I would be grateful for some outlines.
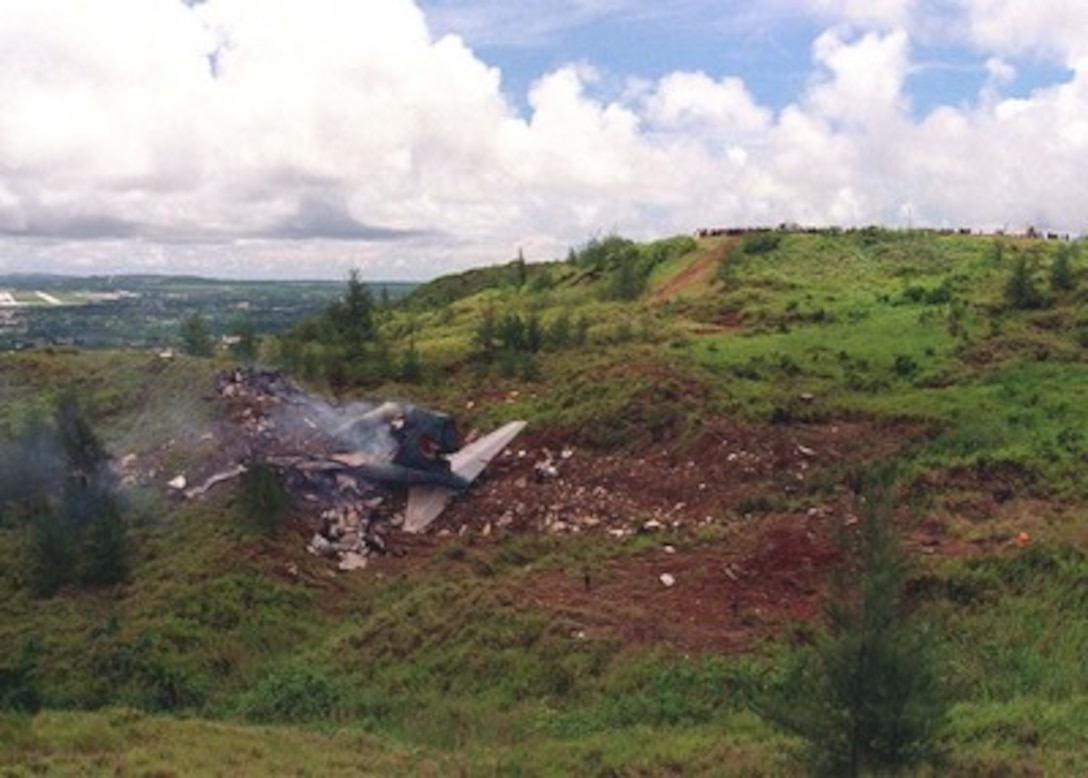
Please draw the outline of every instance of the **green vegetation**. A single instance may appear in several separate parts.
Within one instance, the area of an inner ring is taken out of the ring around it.
[[[0,289],[7,291],[21,304],[15,308],[7,308],[0,320],[0,351],[49,346],[78,346],[82,348],[153,348],[180,347],[180,325],[190,315],[199,314],[204,320],[214,343],[223,335],[237,336],[236,326],[242,320],[258,334],[276,334],[320,310],[341,291],[342,283],[333,281],[229,281],[189,277],[141,275],[76,277],[45,275],[0,275]],[[382,296],[392,301],[401,298],[417,285],[413,284],[381,283]],[[46,304],[38,293],[46,294],[61,304]]]
[[[58,399],[52,428],[37,416],[30,416],[25,429],[10,444],[0,448],[0,465],[5,475],[0,485],[0,504],[14,525],[25,527],[30,562],[30,589],[39,596],[53,595],[65,584],[102,586],[122,582],[129,571],[126,527],[108,464],[109,457],[74,396],[66,393]]]
[[[754,707],[773,724],[804,739],[806,746],[801,759],[817,774],[831,776],[859,776],[869,771],[885,775],[934,759],[947,717],[948,697],[930,633],[913,624],[904,602],[909,563],[896,532],[893,487],[890,468],[883,466],[862,477],[864,519],[852,528],[842,527],[834,586],[827,608],[828,633],[786,656],[777,679],[754,696]]]
[[[758,535],[770,518],[807,528],[847,522],[851,567],[823,620],[785,627],[757,608],[737,618],[756,637],[737,654],[680,648],[649,634],[633,641],[569,599],[544,607],[541,592],[593,570],[652,564],[663,543],[654,535],[474,533],[428,540],[425,551],[377,570],[342,576],[303,549],[308,532],[268,468],[255,460],[242,477],[193,502],[171,499],[165,480],[216,454],[211,436],[224,410],[203,398],[216,370],[233,364],[222,350],[210,358],[53,347],[0,355],[0,548],[0,771],[5,774],[792,775],[812,767],[901,767],[911,775],[1074,775],[1088,772],[1087,602],[1088,492],[1081,477],[1088,452],[1088,409],[1082,400],[1088,345],[1079,243],[874,229],[807,234],[784,231],[638,244],[618,236],[593,239],[560,262],[507,264],[442,278],[388,303],[354,275],[290,327],[274,333],[253,320],[261,356],[278,360],[319,391],[345,396],[396,397],[455,412],[464,430],[525,417],[535,445],[587,450],[618,473],[637,458],[707,467],[720,455],[707,439],[720,433],[748,452],[767,451],[771,473],[734,471],[760,489],[668,531],[677,555],[732,551]],[[855,499],[853,475],[877,457],[897,460],[899,488]],[[85,510],[122,521],[74,536],[57,519]],[[109,452],[116,472],[130,453],[141,465],[127,485],[95,478]],[[777,465],[821,435],[803,473]],[[775,571],[754,565],[733,575],[750,585]],[[829,431],[849,424],[874,440],[833,437]],[[753,694],[769,685],[784,696],[754,707]],[[168,328],[175,343],[183,317],[172,311]],[[624,488],[603,478],[585,492]],[[807,595],[802,580],[783,597]],[[239,317],[233,335],[253,334]],[[250,362],[249,345],[229,355]],[[208,319],[214,336],[229,325]]]
[[[274,535],[281,528],[289,503],[289,496],[279,481],[272,467],[264,461],[250,461],[241,477],[239,492],[239,501],[242,514],[255,529],[267,535]]]
[[[185,318],[182,323],[180,333],[180,338],[183,352],[191,356],[200,357],[211,357],[214,352],[214,346],[207,323],[199,313],[193,313]]]

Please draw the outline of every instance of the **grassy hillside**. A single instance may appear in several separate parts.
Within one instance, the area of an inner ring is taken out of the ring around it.
[[[926,624],[954,703],[941,742],[944,757],[922,775],[1062,775],[1088,772],[1088,627],[1083,615],[1088,577],[1088,504],[1083,479],[1088,413],[1080,397],[1088,359],[1085,261],[1076,245],[1023,239],[868,230],[841,234],[771,233],[638,245],[613,237],[589,243],[562,263],[484,269],[428,284],[377,319],[387,355],[417,352],[422,370],[336,390],[346,396],[397,397],[453,412],[464,432],[523,417],[531,426],[517,445],[528,454],[500,461],[427,537],[394,537],[398,552],[350,575],[305,552],[312,519],[296,504],[279,533],[269,537],[248,521],[234,482],[193,500],[178,499],[165,482],[223,456],[229,412],[212,392],[217,360],[55,349],[0,356],[0,433],[10,442],[67,390],[74,390],[117,464],[129,457],[123,489],[133,568],[123,584],[36,597],[27,587],[31,542],[24,514],[7,504],[0,521],[0,689],[33,689],[43,711],[0,714],[0,761],[6,774],[242,775],[793,775],[795,740],[772,729],[751,710],[745,690],[778,673],[795,644],[818,630],[836,526],[862,510],[849,484],[872,461],[895,460],[901,474],[896,516],[914,565],[907,588],[910,610]],[[573,451],[555,482],[534,480],[534,459]],[[1019,295],[1011,284],[1022,261],[1035,295]],[[327,376],[315,367],[306,385],[328,393]],[[323,344],[306,344],[317,365]]]

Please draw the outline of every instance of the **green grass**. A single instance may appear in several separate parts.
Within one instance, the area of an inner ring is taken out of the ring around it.
[[[709,418],[760,424],[833,424],[839,419],[909,420],[930,431],[901,454],[922,514],[947,526],[950,541],[996,549],[964,559],[926,562],[912,584],[918,610],[931,621],[957,701],[945,739],[946,761],[919,775],[1078,774],[1088,771],[1085,601],[1087,524],[1082,471],[1088,449],[1081,291],[1062,292],[1044,310],[1007,311],[1002,287],[1017,251],[1032,257],[1041,290],[1056,246],[1008,240],[999,258],[992,238],[875,231],[840,236],[788,234],[770,252],[749,254],[725,239],[703,244],[725,271],[669,300],[656,296],[702,255],[677,256],[654,267],[643,301],[605,301],[606,280],[564,263],[531,268],[524,286],[509,283],[510,267],[440,283],[383,321],[394,351],[412,338],[431,373],[427,382],[379,386],[371,395],[401,397],[455,412],[464,429],[522,417],[537,431],[583,446],[621,453],[683,446]],[[34,600],[26,591],[26,534],[15,515],[0,520],[0,669],[25,648],[38,650],[36,681],[47,710],[0,718],[0,773],[182,775],[793,775],[792,741],[774,733],[731,694],[731,680],[774,665],[778,644],[747,658],[640,653],[612,638],[580,639],[575,621],[515,602],[508,592],[538,570],[580,571],[585,565],[639,552],[646,540],[607,544],[591,537],[519,536],[487,541],[459,539],[404,574],[338,576],[302,551],[303,536],[290,528],[271,540],[247,529],[232,485],[201,501],[175,505],[152,487],[127,494],[134,550],[133,577],[123,586]],[[113,454],[156,454],[169,475],[202,459],[218,406],[204,400],[218,362],[130,353],[51,349],[0,357],[0,437],[12,434],[64,390],[74,388]],[[473,363],[473,334],[487,307],[551,321],[561,313],[590,322],[586,344],[539,352],[535,379],[500,374]],[[1021,551],[1008,541],[1021,529],[1031,530],[1033,544]],[[997,487],[1012,490],[1003,504],[993,502]]]

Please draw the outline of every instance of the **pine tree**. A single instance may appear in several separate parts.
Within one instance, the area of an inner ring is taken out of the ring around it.
[[[547,332],[547,341],[553,348],[560,349],[566,348],[570,345],[572,338],[572,327],[569,314],[566,310],[562,310],[552,322]]]
[[[857,776],[866,770],[889,772],[925,761],[935,755],[940,731],[946,722],[949,699],[940,682],[939,668],[929,635],[911,617],[902,598],[910,566],[893,524],[891,471],[882,467],[865,477],[862,486],[864,519],[852,528],[845,528],[839,545],[843,557],[833,576],[831,600],[827,609],[828,631],[811,646],[797,649],[787,659],[782,675],[754,696],[754,708],[772,724],[803,739],[808,744],[802,758],[818,775]]]
[[[76,558],[71,528],[43,497],[33,502],[30,507],[28,528],[29,532],[29,577],[30,587],[34,594],[41,597],[49,597],[56,593],[60,587],[74,579]]]
[[[537,353],[541,348],[545,338],[543,329],[538,315],[534,312],[529,314],[525,323],[525,348],[531,353]]]
[[[401,359],[399,374],[400,379],[409,383],[416,383],[422,380],[423,376],[423,367],[413,339],[403,353]]]
[[[266,535],[274,535],[279,529],[289,503],[289,498],[272,467],[263,461],[252,461],[248,466],[241,479],[240,505],[243,513],[250,525]]]
[[[1005,297],[1009,307],[1015,310],[1035,309],[1043,306],[1043,299],[1032,278],[1031,269],[1025,256],[1021,255],[1016,258],[1005,288]]]
[[[528,275],[526,261],[522,249],[519,247],[517,258],[512,262],[513,278],[513,283],[516,288],[520,288],[524,287],[528,279]]]
[[[229,328],[229,334],[235,338],[235,342],[231,346],[231,352],[235,359],[246,364],[251,364],[257,360],[259,344],[256,329],[250,317],[243,315],[238,315],[232,321]]]
[[[98,477],[108,462],[108,454],[92,428],[75,396],[69,393],[64,395],[58,400],[55,415],[57,436],[63,453],[69,477],[87,480]]]
[[[1060,247],[1052,264],[1050,277],[1051,287],[1057,292],[1074,290],[1076,284],[1076,280],[1073,273],[1071,264],[1074,248],[1070,243]]]
[[[351,269],[349,276],[347,290],[343,299],[341,333],[352,350],[360,350],[376,337],[376,327],[374,319],[374,300],[369,286],[362,281],[358,269]]]
[[[39,596],[50,596],[65,584],[107,585],[123,581],[129,571],[127,530],[117,497],[108,454],[73,395],[65,395],[58,402],[55,412],[53,432],[57,466],[48,470],[49,480],[39,484],[36,493],[25,496],[28,536],[31,587]]]
[[[184,353],[198,357],[209,357],[213,355],[214,348],[209,328],[204,318],[198,313],[194,313],[184,319],[181,326],[180,336]]]
[[[0,658],[0,697],[0,711],[16,711],[26,713],[36,713],[41,707],[42,701],[38,681],[38,668],[42,645],[35,639],[29,639],[24,641],[19,651]]]
[[[61,515],[64,528],[74,540],[78,564],[71,577],[89,585],[110,585],[124,580],[128,573],[128,550],[126,526],[116,497],[114,478],[109,466],[109,454],[93,430],[77,400],[70,394],[59,399],[56,414],[57,435],[67,464],[62,493]]]
[[[106,586],[125,581],[129,572],[129,549],[126,522],[112,494],[99,495],[97,514],[85,530],[82,551],[82,568],[79,575],[84,584],[92,586]]]
[[[483,311],[473,336],[473,342],[482,361],[488,362],[493,358],[495,347],[495,342],[498,336],[498,325],[493,307],[489,306]]]

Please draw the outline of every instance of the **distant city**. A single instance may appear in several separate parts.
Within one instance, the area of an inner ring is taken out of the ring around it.
[[[46,346],[71,346],[85,348],[162,348],[177,344],[181,322],[195,313],[203,316],[211,333],[220,338],[241,320],[260,334],[275,334],[321,309],[345,290],[343,281],[229,281],[191,277],[138,275],[85,277],[20,274],[0,277],[0,352]],[[373,290],[395,300],[412,290],[415,283],[378,283]]]

